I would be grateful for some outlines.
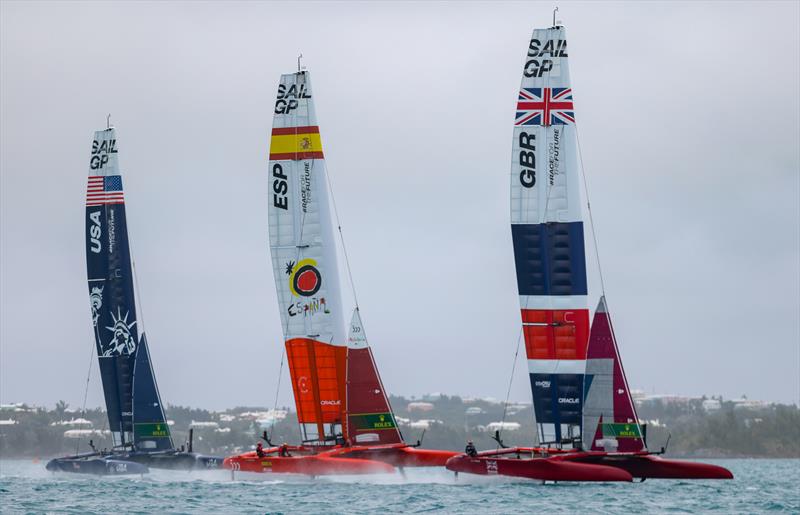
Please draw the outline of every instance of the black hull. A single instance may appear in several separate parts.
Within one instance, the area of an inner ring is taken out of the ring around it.
[[[207,456],[192,452],[171,452],[167,452],[145,453],[135,452],[127,454],[125,459],[151,468],[173,470],[209,470],[222,468],[223,458],[217,457]]]
[[[63,472],[83,474],[102,475],[125,475],[144,474],[149,472],[148,467],[144,464],[134,462],[129,460],[124,456],[91,456],[87,457],[70,457],[56,458],[50,461],[46,465],[46,469],[53,472]]]

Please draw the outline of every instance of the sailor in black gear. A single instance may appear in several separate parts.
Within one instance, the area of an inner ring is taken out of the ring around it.
[[[477,451],[474,445],[472,440],[469,440],[466,445],[465,452],[468,456],[473,457],[477,456]]]

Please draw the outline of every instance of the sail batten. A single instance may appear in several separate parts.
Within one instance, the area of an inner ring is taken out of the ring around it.
[[[512,238],[522,321],[539,441],[546,444],[575,445],[580,443],[586,350],[589,333],[588,292],[585,258],[584,234],[578,176],[573,96],[569,76],[566,33],[563,27],[534,30],[530,40],[517,101],[512,146],[512,164],[510,176]]]

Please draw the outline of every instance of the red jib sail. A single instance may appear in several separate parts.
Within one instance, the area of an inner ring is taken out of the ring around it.
[[[347,418],[346,433],[348,441],[352,444],[391,444],[403,442],[378,372],[366,337],[358,308],[353,313],[348,340],[347,359]]]
[[[587,360],[585,380],[586,390],[583,412],[583,444],[585,449],[625,452],[641,451],[646,449],[638,419],[624,372],[604,297],[601,297],[592,324],[587,352]]]

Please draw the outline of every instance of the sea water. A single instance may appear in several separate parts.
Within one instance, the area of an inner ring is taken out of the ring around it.
[[[775,512],[800,513],[800,460],[753,460],[706,460],[729,468],[736,477],[731,481],[648,480],[642,483],[575,484],[571,483],[543,484],[534,481],[497,477],[481,477],[462,474],[457,477],[443,469],[408,469],[404,475],[344,476],[313,479],[299,476],[260,474],[238,475],[232,479],[228,470],[194,472],[155,470],[142,477],[100,477],[46,472],[43,462],[19,461],[0,461],[0,513],[104,513],[119,512],[142,513],[388,513],[522,513],[541,512],[572,513],[752,513]]]

